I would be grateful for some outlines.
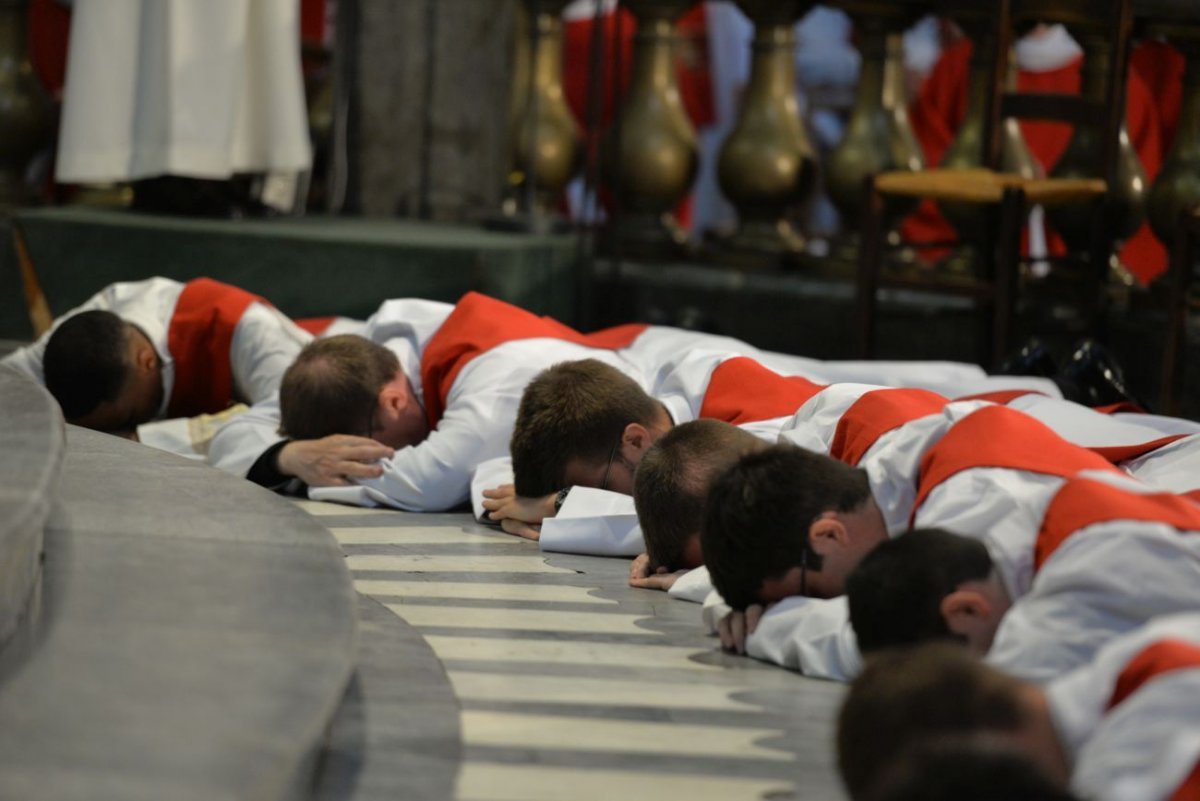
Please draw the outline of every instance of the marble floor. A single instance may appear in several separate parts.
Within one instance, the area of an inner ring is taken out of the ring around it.
[[[723,653],[701,627],[698,606],[627,586],[628,561],[542,553],[536,545],[477,524],[466,514],[419,515],[303,501],[299,504],[333,532],[344,552],[360,596],[359,669],[335,721],[317,795],[321,798],[453,798],[465,801],[538,801],[542,799],[806,799],[835,801],[844,797],[833,768],[832,728],[843,687]]]

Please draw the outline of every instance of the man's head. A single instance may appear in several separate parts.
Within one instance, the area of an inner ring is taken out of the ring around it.
[[[986,653],[1003,616],[1011,604],[984,543],[937,529],[915,530],[884,543],[865,556],[847,579],[846,586],[851,620],[860,648],[864,653],[936,639],[961,640],[978,656]]]
[[[387,348],[355,335],[340,335],[308,343],[285,373],[280,387],[281,433],[298,440],[319,439],[334,433],[370,437],[395,449],[415,445],[429,434],[429,426],[423,409],[395,354]]]
[[[643,454],[672,424],[662,406],[644,391],[637,383],[612,366],[593,359],[560,363],[540,373],[526,388],[522,396],[510,446],[517,495],[538,498],[568,486],[598,487],[630,494],[633,488],[633,473]]]
[[[857,801],[1017,801],[1080,801],[1071,792],[1014,749],[995,744],[981,743],[964,744],[952,741],[906,749],[875,783],[875,789],[860,797],[856,796]]]
[[[679,425],[664,435],[646,452],[636,471],[633,494],[638,516],[652,568],[664,567],[673,570],[697,567],[704,563],[700,540],[700,530],[706,500],[714,478],[744,455],[768,447],[761,439],[731,424],[711,419],[702,419]]]
[[[710,492],[702,528],[702,548],[714,586],[735,610],[793,595],[831,597],[843,593],[845,577],[864,555],[887,538],[886,526],[872,498],[866,472],[820,454],[787,445],[777,445],[746,456],[716,479]]]
[[[864,670],[851,686],[838,719],[837,742],[839,771],[852,798],[865,798],[878,784],[905,749],[950,742],[986,744],[1010,748],[1029,758],[1053,780],[1064,784],[1070,771],[1041,690],[989,667],[956,646],[938,643],[903,652],[883,652],[869,659]]]
[[[147,422],[156,416],[163,400],[162,363],[150,340],[137,328],[111,312],[95,310],[73,315],[57,327],[48,340],[43,357],[43,369],[47,388],[59,403],[68,422],[101,431],[131,435],[140,424]]]

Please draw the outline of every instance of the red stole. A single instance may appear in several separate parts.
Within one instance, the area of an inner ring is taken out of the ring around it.
[[[233,400],[233,379],[230,352],[235,329],[247,308],[254,302],[268,303],[263,299],[244,290],[207,278],[199,278],[185,284],[170,321],[167,338],[168,349],[174,362],[174,383],[167,409],[167,417],[185,417],[218,412],[228,407]]]
[[[1080,478],[1065,483],[1047,508],[1034,547],[1034,567],[1035,573],[1072,534],[1091,525],[1118,520],[1164,523],[1182,531],[1200,531],[1200,506],[1178,495],[1166,492],[1147,494],[1133,492],[1101,482]]]
[[[956,424],[921,458],[914,513],[937,486],[962,471],[977,468],[1005,468],[1067,478],[1083,470],[1115,470],[1107,460],[1093,451],[1067,442],[1039,421],[1018,411],[1001,406],[989,406],[972,413]]]
[[[703,398],[699,414],[699,418],[716,419],[736,425],[767,420],[790,415],[825,387],[800,377],[787,377],[774,372],[749,357],[735,357],[722,362],[712,373]]]
[[[435,426],[444,414],[446,399],[456,377],[471,360],[503,343],[524,339],[545,338],[561,340],[598,349],[616,349],[628,346],[647,328],[643,325],[623,325],[586,335],[547,317],[541,317],[509,304],[475,292],[470,292],[462,298],[428,343],[421,358],[421,374],[426,413],[431,426]]]
[[[830,456],[851,465],[856,465],[881,436],[913,420],[940,412],[947,402],[946,398],[930,391],[919,389],[880,389],[867,392],[850,406],[839,420],[830,449]]]

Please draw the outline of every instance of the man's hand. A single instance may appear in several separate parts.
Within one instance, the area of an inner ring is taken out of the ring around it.
[[[501,527],[504,532],[518,536],[527,539],[537,541],[540,537],[540,524],[531,525],[521,521],[510,518],[507,518],[500,521]]]
[[[679,577],[685,574],[687,570],[671,572],[665,567],[658,567],[651,573],[649,554],[641,554],[632,561],[630,569],[629,585],[633,587],[669,591]]]
[[[744,654],[746,638],[755,631],[764,611],[764,607],[759,605],[752,605],[743,612],[734,611],[719,621],[718,626],[718,634],[723,649],[739,654]]]
[[[487,519],[496,522],[511,520],[532,525],[541,523],[544,519],[555,515],[554,503],[557,493],[538,498],[527,498],[516,495],[514,484],[505,484],[493,489],[485,490],[483,494],[485,499],[482,504],[485,510]],[[536,539],[536,536],[528,538]]]
[[[377,461],[394,456],[394,450],[372,439],[347,435],[332,435],[316,440],[300,440],[288,443],[278,452],[277,463],[279,471],[285,475],[294,476],[310,486],[345,486],[351,484],[350,479],[363,479],[376,478],[382,475],[383,469]]]

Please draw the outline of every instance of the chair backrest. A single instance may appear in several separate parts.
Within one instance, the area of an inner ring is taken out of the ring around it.
[[[1006,118],[1031,119],[1062,122],[1077,126],[1091,126],[1098,131],[1102,145],[1098,150],[1094,174],[1115,186],[1121,126],[1125,112],[1125,90],[1129,48],[1133,29],[1132,0],[995,0],[995,38],[993,90],[985,132],[984,163],[995,168],[1000,164],[1002,148],[1001,123]],[[1103,91],[1098,96],[1024,93],[1009,90],[1006,86],[1013,43],[1018,31],[1027,30],[1040,23],[1063,24],[1085,49],[1085,75],[1088,58],[1105,58],[1107,65],[1103,77]]]

